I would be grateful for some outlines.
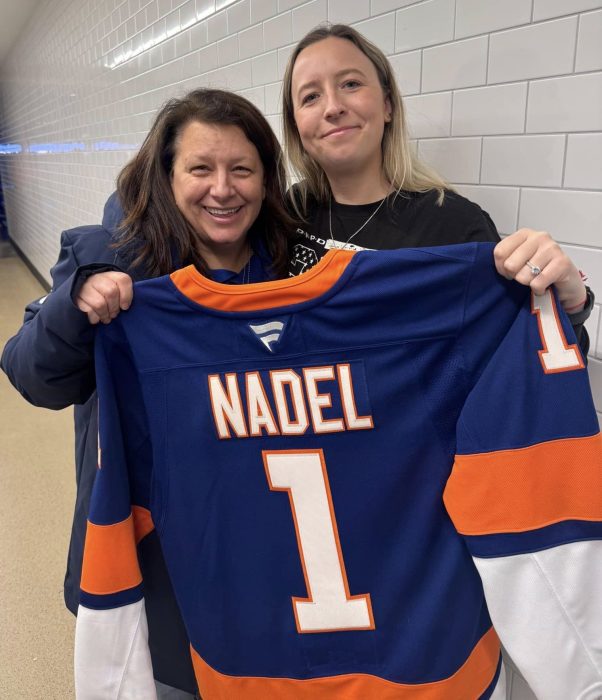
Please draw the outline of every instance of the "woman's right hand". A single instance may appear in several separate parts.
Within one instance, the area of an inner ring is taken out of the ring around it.
[[[107,324],[123,310],[127,310],[132,302],[133,294],[133,285],[131,277],[125,273],[114,271],[96,273],[88,278],[82,286],[74,302],[78,309],[87,314],[89,322],[93,324],[103,323]]]

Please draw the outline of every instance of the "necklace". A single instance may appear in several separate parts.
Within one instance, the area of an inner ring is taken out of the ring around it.
[[[388,196],[388,193],[381,201],[370,215],[358,229],[349,236],[342,246],[336,246],[333,236],[332,229],[332,194],[329,199],[329,226],[330,240],[333,248],[337,247],[344,250],[351,240],[361,231],[362,231],[382,207]]]

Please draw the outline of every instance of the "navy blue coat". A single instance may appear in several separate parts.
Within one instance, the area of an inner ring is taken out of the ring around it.
[[[118,250],[110,247],[124,213],[114,193],[106,203],[101,225],[79,227],[62,232],[59,259],[51,271],[53,287],[47,296],[32,302],[25,309],[24,322],[18,333],[6,343],[0,363],[11,382],[29,403],[46,408],[61,409],[74,404],[75,434],[75,455],[77,494],[64,588],[66,606],[75,614],[79,603],[79,586],[89,500],[97,465],[97,404],[93,352],[95,328],[72,302],[72,291],[86,270],[122,269],[136,280],[143,277]],[[140,562],[145,584],[145,595],[149,629],[149,640],[155,676],[160,682],[191,692],[197,691],[190,659],[188,641],[163,560],[156,534],[151,532],[139,545]],[[261,253],[251,259],[251,280],[260,281],[269,278],[269,260]],[[239,276],[223,271],[215,271],[214,278],[222,282],[240,282]]]

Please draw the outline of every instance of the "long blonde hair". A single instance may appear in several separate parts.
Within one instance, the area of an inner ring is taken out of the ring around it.
[[[331,190],[324,170],[304,149],[295,121],[292,94],[292,76],[295,63],[300,53],[309,46],[330,37],[335,37],[348,40],[367,56],[374,66],[385,97],[389,99],[391,107],[391,120],[385,123],[382,144],[382,168],[384,177],[398,193],[402,190],[416,192],[439,191],[438,203],[442,203],[445,191],[452,188],[436,172],[420,160],[411,146],[407,130],[404,106],[391,65],[382,51],[353,28],[343,24],[319,25],[303,37],[296,46],[289,59],[283,81],[283,127],[284,145],[293,178],[298,179],[300,183],[291,190],[293,205],[298,215],[305,217],[307,208],[307,200],[310,195],[322,204],[330,200]]]

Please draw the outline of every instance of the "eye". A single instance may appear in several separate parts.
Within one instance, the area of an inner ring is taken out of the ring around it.
[[[252,173],[252,169],[246,166],[240,165],[238,165],[233,168],[233,172],[240,174],[247,175],[245,174],[250,174]]]
[[[313,92],[307,94],[303,96],[301,100],[301,104],[304,105],[308,104],[314,101],[318,98],[318,94],[317,92]]]
[[[209,166],[205,164],[198,164],[191,167],[190,171],[197,174],[204,174],[208,172],[209,172]]]
[[[361,86],[361,82],[359,80],[355,79],[348,79],[343,82],[342,87],[346,88],[350,88],[352,89]]]

